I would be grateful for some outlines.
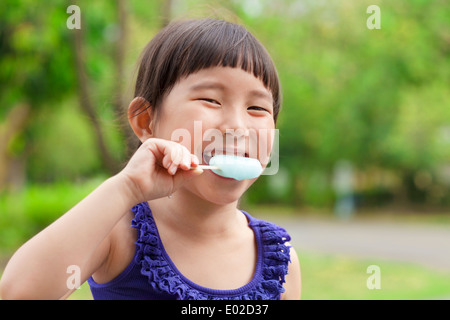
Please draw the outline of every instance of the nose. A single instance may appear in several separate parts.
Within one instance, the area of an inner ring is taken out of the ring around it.
[[[247,151],[248,141],[249,136],[246,115],[243,111],[238,108],[228,108],[223,111],[223,115],[219,126],[219,130],[221,131],[223,139],[223,143],[226,148],[245,150]]]
[[[230,134],[235,135],[244,136],[248,135],[248,130],[245,117],[247,115],[238,108],[228,108],[223,110],[222,118],[220,122],[219,129],[223,134]]]

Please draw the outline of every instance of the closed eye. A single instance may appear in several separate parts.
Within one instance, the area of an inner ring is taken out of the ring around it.
[[[207,98],[199,98],[201,99],[197,99],[199,100],[214,104],[220,105],[221,104],[217,101],[213,99]]]
[[[250,106],[252,107],[248,107],[248,111],[249,110],[261,111],[270,113],[270,111],[262,107],[254,106]]]

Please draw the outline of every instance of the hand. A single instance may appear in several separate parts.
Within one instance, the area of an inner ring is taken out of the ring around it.
[[[123,177],[131,196],[135,204],[150,200],[159,198],[170,195],[178,189],[186,180],[202,173],[201,169],[191,170],[191,167],[196,167],[199,163],[198,158],[194,155],[185,147],[178,143],[172,141],[154,138],[150,138],[142,144],[131,158],[126,166],[118,175]]]

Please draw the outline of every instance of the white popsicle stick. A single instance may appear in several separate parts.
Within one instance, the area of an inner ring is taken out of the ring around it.
[[[213,170],[213,169],[217,170],[221,169],[217,166],[203,165],[198,165],[198,166],[194,168],[195,167],[191,167],[191,169],[197,169],[195,168],[205,169],[209,169]]]

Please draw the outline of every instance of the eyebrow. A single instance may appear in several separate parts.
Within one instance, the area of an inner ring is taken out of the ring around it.
[[[224,91],[225,89],[225,87],[221,84],[216,82],[212,82],[208,81],[209,82],[204,82],[194,85],[189,88],[192,91],[202,90],[209,89],[214,89]]]
[[[197,84],[194,85],[189,88],[192,91],[211,89],[219,90],[221,91],[225,91],[226,87],[221,84],[217,82],[213,82],[209,81],[208,82],[204,82]],[[260,90],[254,89],[256,90],[251,90],[247,93],[251,96],[265,99],[273,103],[273,98],[271,94],[262,90]]]
[[[265,99],[273,103],[273,99],[272,95],[268,92],[267,92],[260,90],[252,90],[248,93],[252,96]]]

